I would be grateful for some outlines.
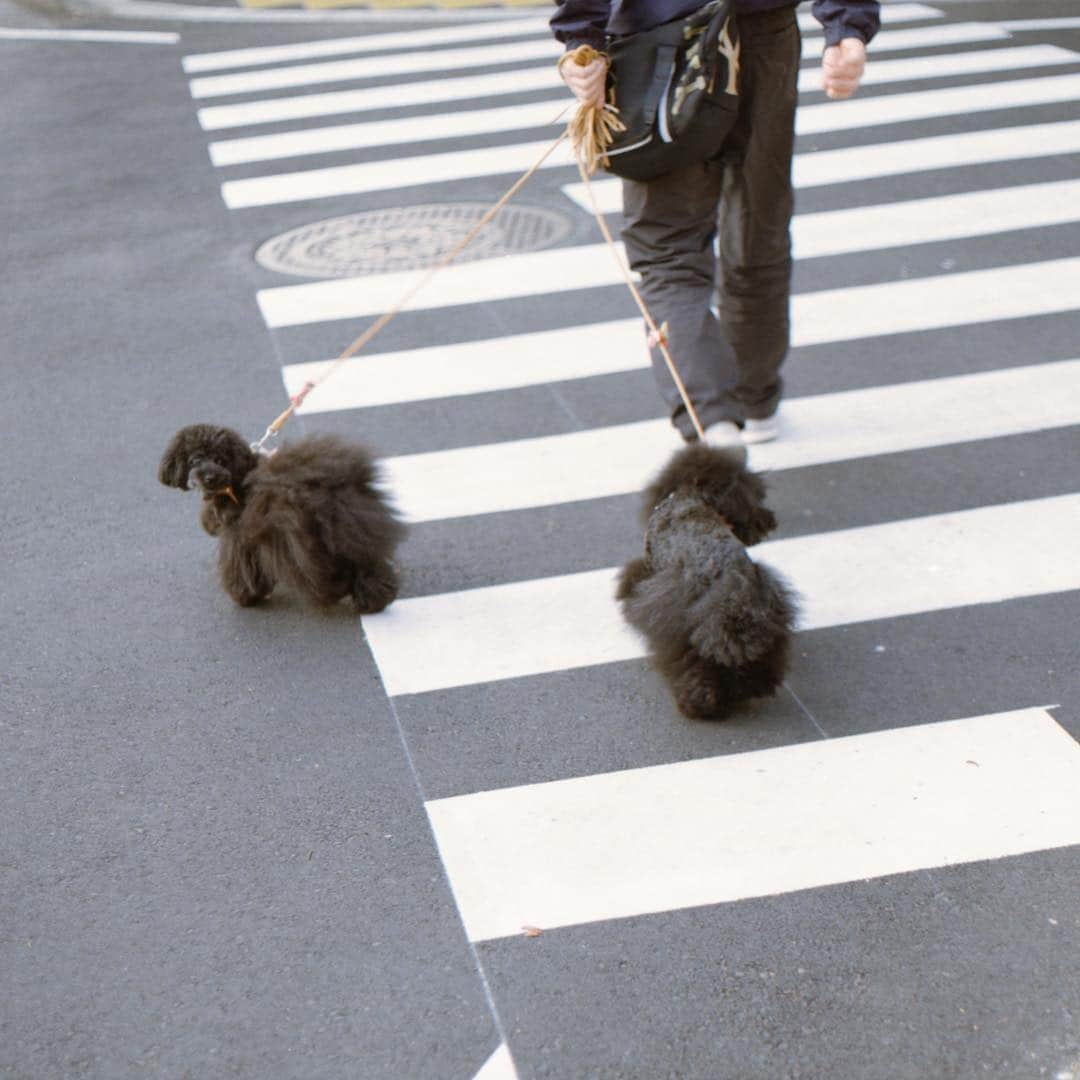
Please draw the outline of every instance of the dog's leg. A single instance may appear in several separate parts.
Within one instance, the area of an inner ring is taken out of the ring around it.
[[[620,601],[630,598],[633,594],[636,588],[650,573],[647,562],[644,558],[636,558],[627,563],[621,570],[617,580],[616,599]]]
[[[237,542],[227,533],[222,536],[219,551],[219,567],[222,584],[229,596],[240,606],[252,606],[269,597],[273,589],[273,582],[267,578],[260,565],[256,551]]]
[[[352,591],[353,604],[358,615],[373,614],[382,611],[396,598],[399,590],[399,576],[396,568],[391,560],[381,560],[374,564],[358,569],[353,582]]]

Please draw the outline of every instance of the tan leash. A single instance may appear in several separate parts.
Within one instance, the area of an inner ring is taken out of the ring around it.
[[[290,397],[290,404],[267,428],[262,437],[250,446],[257,452],[262,452],[265,443],[276,434],[312,390],[327,380],[339,367],[357,354],[402,311],[409,302],[434,276],[457,258],[481,231],[539,169],[545,161],[570,134],[568,127],[548,146],[537,160],[503,195],[443,259],[433,266],[406,290],[393,307],[383,314],[363,333],[354,340],[316,379],[308,380],[298,392]],[[567,110],[565,106],[551,122],[557,122]]]
[[[704,431],[666,344],[667,324],[657,327],[619,252],[595,199],[589,175],[603,159],[585,149],[590,145],[608,145],[612,133],[622,127],[612,106],[580,107],[563,132],[548,146],[537,160],[488,210],[451,251],[406,289],[397,302],[335,358],[317,378],[306,381],[300,390],[290,397],[290,403],[267,428],[261,438],[251,444],[252,450],[265,453],[264,444],[278,433],[311,391],[331,377],[339,367],[351,359],[394,319],[435,275],[452,263],[537,171],[565,139],[571,138],[579,171],[583,179],[597,223],[650,330],[649,341],[658,344],[699,439],[704,440]],[[560,119],[569,104],[554,120]]]

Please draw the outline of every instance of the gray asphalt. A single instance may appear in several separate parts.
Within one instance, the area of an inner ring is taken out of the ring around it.
[[[799,639],[788,692],[723,726],[682,722],[657,677],[639,660],[388,699],[359,623],[346,612],[320,616],[279,600],[264,610],[236,610],[214,583],[213,544],[197,529],[197,503],[157,484],[156,463],[173,430],[192,421],[221,422],[256,435],[283,406],[280,364],[334,355],[359,329],[334,323],[268,333],[255,302],[255,289],[290,282],[252,262],[257,244],[296,225],[381,206],[496,199],[505,177],[229,213],[179,63],[185,53],[357,33],[355,26],[134,23],[0,1],[0,25],[180,30],[176,47],[0,41],[0,225],[8,273],[0,290],[3,580],[0,614],[0,1077],[24,1080],[59,1077],[472,1078],[505,1039],[520,1077],[894,1079],[1080,1077],[1080,862],[1073,848],[469,945],[427,824],[425,798],[785,745],[1056,702],[1055,718],[1080,739],[1080,656],[1076,592],[806,633]],[[780,472],[769,479],[785,537],[1077,491],[1080,431],[1072,428]],[[630,496],[416,526],[405,549],[406,595],[418,596],[613,565],[637,550],[636,500]],[[291,432],[336,431],[361,437],[389,455],[577,430],[657,416],[651,375],[636,372],[485,395],[295,418]],[[792,396],[994,369],[1077,356],[1080,319],[1073,313],[796,350],[787,370]],[[1076,255],[1076,225],[811,262],[797,269],[798,291],[932,274],[947,257],[964,270]],[[380,350],[467,340],[631,314],[621,289],[600,289],[546,303],[534,299],[402,316],[385,333]],[[858,185],[860,205],[987,187],[983,169],[919,174]],[[1078,176],[1075,155],[993,167],[995,186]],[[952,118],[860,133],[869,142],[995,126],[996,117]],[[537,176],[528,200],[566,211],[562,169]],[[1020,17],[1014,4],[941,4],[953,19]],[[827,187],[800,194],[801,211],[848,206],[852,192]],[[1002,116],[1001,123],[1075,119],[1076,102]],[[1075,14],[1068,0],[1024,4],[1023,17]],[[565,244],[595,242],[594,224],[581,212]],[[1080,31],[1030,35],[1080,51]],[[849,144],[837,133],[817,139],[821,148]],[[341,164],[334,154],[295,165]]]

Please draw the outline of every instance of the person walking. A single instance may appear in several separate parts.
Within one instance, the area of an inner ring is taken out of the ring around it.
[[[791,175],[801,42],[793,0],[734,0],[740,48],[737,119],[718,160],[678,170],[648,182],[623,180],[623,240],[631,268],[640,274],[642,295],[657,325],[668,324],[666,341],[711,445],[735,445],[767,441],[778,436],[778,410],[783,386],[780,371],[790,345],[791,221],[794,199]],[[702,0],[559,0],[549,27],[569,52],[584,44],[602,51],[607,37],[636,33],[686,15],[701,6]],[[815,0],[811,11],[825,29],[821,85],[829,98],[844,99],[856,92],[865,67],[866,46],[880,27],[880,6],[877,0]],[[603,104],[608,62],[602,57],[589,64],[560,63],[562,80],[583,105]],[[687,442],[697,435],[655,342],[649,341],[653,370],[674,426]]]

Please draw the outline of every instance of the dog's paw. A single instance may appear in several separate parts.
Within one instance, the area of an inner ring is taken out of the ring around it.
[[[377,613],[383,610],[396,598],[399,587],[398,576],[393,566],[389,563],[377,573],[369,576],[358,576],[353,586],[352,599],[355,610],[360,615]]]

